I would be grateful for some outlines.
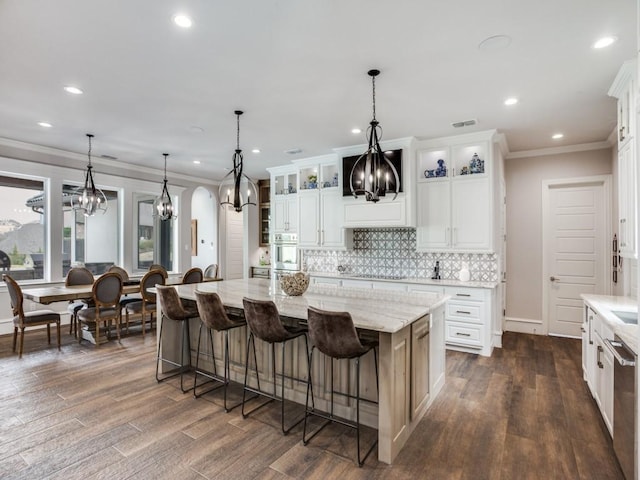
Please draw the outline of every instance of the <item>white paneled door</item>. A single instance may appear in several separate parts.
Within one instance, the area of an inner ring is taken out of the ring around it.
[[[546,197],[543,214],[543,284],[547,327],[550,335],[581,337],[580,329],[583,312],[583,304],[580,293],[605,294],[609,292],[608,244],[608,210],[610,205],[608,177],[596,177],[555,183],[546,181],[543,193]]]

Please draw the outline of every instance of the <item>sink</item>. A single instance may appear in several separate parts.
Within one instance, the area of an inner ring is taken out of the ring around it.
[[[623,322],[629,324],[637,324],[638,322],[638,314],[637,312],[629,311],[612,311],[612,313],[616,316]]]

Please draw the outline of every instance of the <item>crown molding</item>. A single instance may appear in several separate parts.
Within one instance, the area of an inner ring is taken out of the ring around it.
[[[17,149],[26,152],[38,154],[50,157],[55,157],[82,162],[82,165],[66,164],[63,166],[73,169],[82,170],[86,168],[87,155],[46,146],[38,145],[0,137],[0,147],[5,147]],[[149,179],[149,175],[162,177],[163,173],[161,169],[156,169],[115,160],[92,156],[91,160],[93,165],[98,165],[113,168],[124,172],[120,175],[124,177],[145,180]],[[180,180],[200,185],[219,185],[219,181],[172,172],[169,173],[172,180]],[[47,163],[37,159],[21,156],[18,160],[47,164]],[[126,171],[135,172],[135,175],[125,174]]]
[[[563,154],[595,150],[608,149],[612,148],[612,145],[608,139],[607,141],[605,141],[556,147],[552,147],[540,149],[522,151],[510,152],[506,155],[505,159],[515,159],[535,157]]]

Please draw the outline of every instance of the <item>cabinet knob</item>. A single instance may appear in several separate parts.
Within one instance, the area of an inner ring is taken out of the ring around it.
[[[553,276],[551,276],[550,279],[551,282],[559,281],[559,279]]]

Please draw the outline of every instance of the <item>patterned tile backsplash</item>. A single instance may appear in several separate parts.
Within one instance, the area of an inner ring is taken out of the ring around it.
[[[416,230],[412,228],[382,228],[380,229],[353,229],[353,249],[345,251],[304,250],[302,255],[303,265],[309,272],[338,273],[338,265],[346,266],[346,272],[355,275],[372,275],[426,278],[431,278],[435,262],[439,261],[441,279],[457,280],[463,262],[467,262],[470,273],[470,281],[479,281],[496,282],[499,277],[497,256],[493,254],[439,253],[424,253],[416,251]]]

